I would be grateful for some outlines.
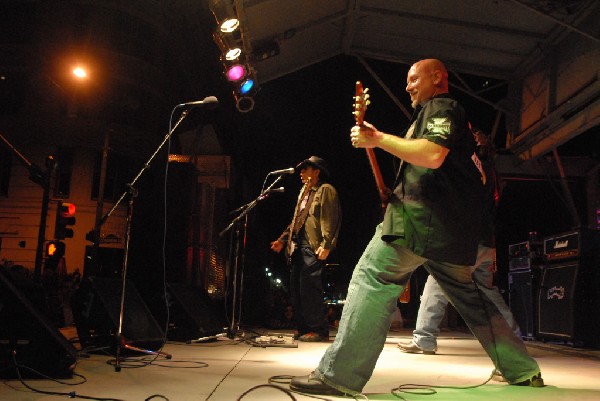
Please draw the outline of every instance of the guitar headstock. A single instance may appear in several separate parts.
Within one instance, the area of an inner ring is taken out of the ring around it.
[[[357,125],[361,125],[363,122],[367,107],[370,103],[368,91],[368,88],[363,88],[362,82],[358,81],[356,83],[356,90],[354,100],[354,109],[353,114]]]

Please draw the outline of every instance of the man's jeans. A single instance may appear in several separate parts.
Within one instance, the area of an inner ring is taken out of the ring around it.
[[[290,299],[294,309],[294,319],[297,325],[298,334],[302,335],[310,332],[314,332],[328,339],[329,333],[329,327],[326,318],[326,309],[324,303],[324,299],[322,281],[322,272],[324,265],[324,261],[318,260],[316,255],[310,246],[299,246],[292,255],[292,266],[290,276]]]
[[[437,338],[440,332],[439,327],[444,316],[448,300],[441,287],[431,275],[428,277],[423,290],[415,328],[413,332],[413,340],[421,349],[429,351],[437,349]],[[521,337],[520,329],[512,313],[505,302],[497,287],[493,285],[493,274],[491,267],[495,260],[495,249],[480,245],[477,258],[475,265],[471,268],[473,272],[472,277],[478,287],[495,305],[517,336]]]
[[[540,371],[537,363],[529,356],[521,339],[515,335],[491,300],[479,292],[472,281],[470,267],[436,262],[422,258],[404,247],[381,240],[381,225],[379,225],[373,238],[365,250],[353,273],[337,334],[333,343],[329,346],[315,371],[316,376],[329,385],[349,394],[360,393],[371,376],[386,339],[400,294],[414,270],[422,264],[441,286],[494,363],[511,384],[529,379]],[[400,356],[398,367],[402,367]]]

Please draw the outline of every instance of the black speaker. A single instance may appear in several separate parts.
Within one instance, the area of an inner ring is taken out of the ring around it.
[[[52,378],[71,378],[76,363],[77,351],[71,343],[67,341],[57,328],[53,327],[49,320],[35,308],[31,302],[18,288],[13,281],[10,273],[0,267],[0,377],[7,379],[18,377],[15,365],[19,366],[19,373],[22,378],[41,378],[35,371]]]
[[[536,269],[527,269],[529,270],[509,271],[509,302],[510,308],[520,328],[523,337],[529,339],[534,339],[536,334],[535,330],[537,317],[536,310],[534,307],[534,300],[536,300],[539,283],[539,271]]]
[[[539,315],[538,332],[540,339],[550,339],[561,340],[579,346],[591,346],[600,344],[600,325],[596,316],[600,309],[599,266],[587,266],[579,261],[554,265],[546,265],[543,270],[537,306]]]
[[[92,351],[99,348],[116,351],[121,311],[121,298],[123,283],[120,279],[93,277],[83,281],[71,300],[74,318],[80,342],[84,350]],[[152,350],[158,350],[164,343],[164,333],[140,296],[133,283],[127,279],[125,287],[125,293],[121,334],[121,340],[132,346]]]
[[[169,323],[167,335],[169,340],[186,342],[204,337],[214,336],[224,331],[224,327],[222,323],[216,316],[210,304],[208,297],[204,294],[204,290],[184,284],[176,283],[167,283],[167,297],[168,301],[165,305],[164,296],[160,297],[160,302],[156,302],[153,309],[158,320],[162,322],[166,321],[166,308],[167,304],[169,308]]]

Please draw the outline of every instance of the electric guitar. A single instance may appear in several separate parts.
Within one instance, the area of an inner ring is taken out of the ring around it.
[[[391,192],[389,188],[385,186],[381,172],[373,148],[365,148],[374,177],[381,202],[382,209],[384,212],[388,203]],[[368,88],[364,88],[361,82],[357,80],[354,101],[354,113],[355,123],[358,127],[363,124],[365,114],[367,107],[370,103],[368,91]],[[399,298],[399,302],[404,303],[408,303],[410,300],[410,279]]]
[[[391,193],[390,189],[385,186],[381,172],[375,154],[374,149],[370,148],[365,148],[373,174],[381,202],[382,208],[384,212],[389,200],[389,194]],[[359,126],[363,124],[365,114],[367,107],[370,103],[368,91],[368,87],[363,89],[362,83],[359,81],[356,82],[356,90],[354,100],[354,116],[356,125]]]

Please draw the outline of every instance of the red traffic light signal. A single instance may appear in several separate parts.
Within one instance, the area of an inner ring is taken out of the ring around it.
[[[56,241],[51,241],[47,243],[46,248],[46,255],[48,259],[59,259],[63,257],[65,253],[65,245],[62,241],[58,241],[54,240]]]
[[[71,203],[59,202],[57,206],[56,218],[54,235],[55,239],[59,239],[72,238],[74,233],[72,229],[68,226],[72,226],[76,223],[75,214],[76,209],[75,205]]]

